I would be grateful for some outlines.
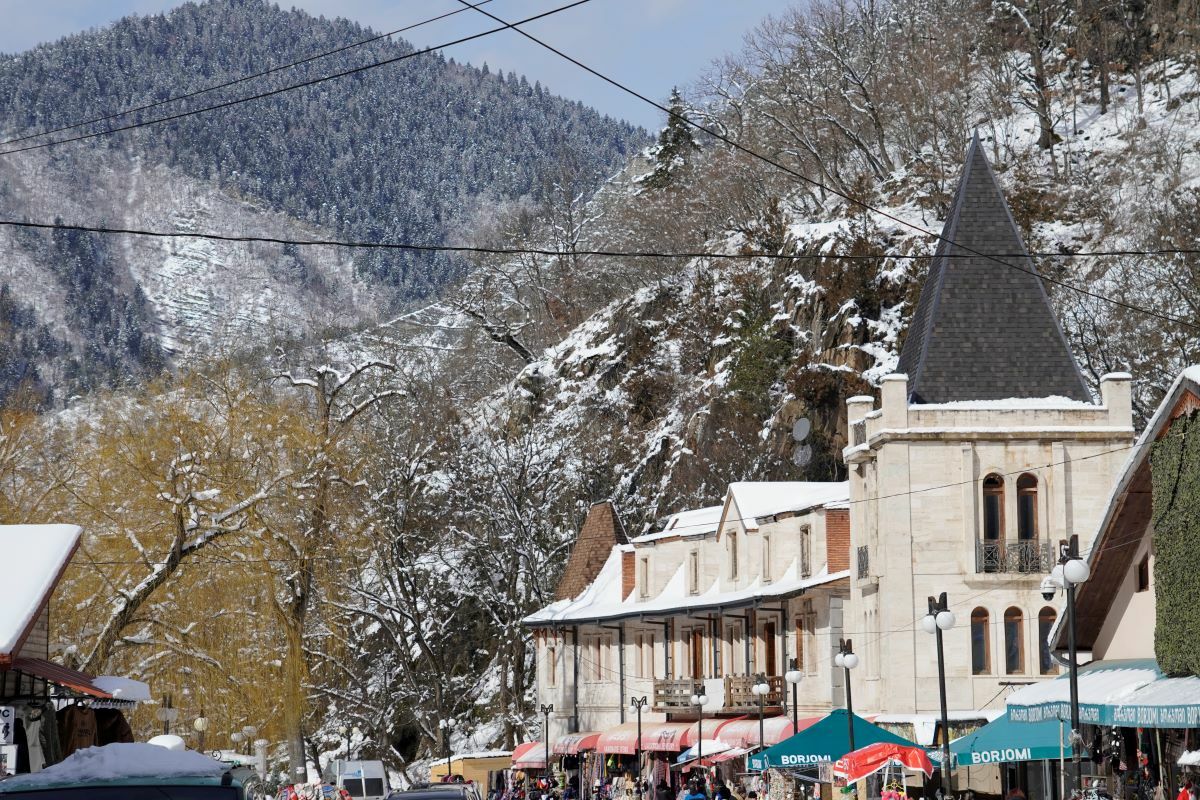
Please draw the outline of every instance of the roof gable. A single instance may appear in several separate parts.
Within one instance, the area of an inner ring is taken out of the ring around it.
[[[18,652],[36,621],[37,616],[48,601],[74,551],[78,545],[81,529],[76,525],[52,524],[48,525],[0,525],[0,546],[9,555],[13,568],[6,574],[5,600],[0,606],[0,664],[9,663]]]
[[[1058,396],[1089,402],[1091,397],[977,136],[973,136],[957,190],[901,351],[898,372],[908,374],[911,401],[923,403]],[[1001,262],[971,253],[1002,254]]]

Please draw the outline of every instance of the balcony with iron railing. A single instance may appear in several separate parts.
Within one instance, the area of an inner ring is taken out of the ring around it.
[[[977,541],[976,552],[976,573],[1040,574],[1052,571],[1055,561],[1054,545],[1047,541],[1031,539],[1016,541],[1003,541],[991,540]]]

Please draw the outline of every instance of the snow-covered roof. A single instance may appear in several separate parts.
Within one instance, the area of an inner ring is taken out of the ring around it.
[[[848,577],[848,570],[830,574],[826,569],[808,578],[800,577],[799,560],[793,560],[777,580],[765,584],[760,578],[742,589],[722,590],[718,580],[706,591],[694,595],[688,591],[684,565],[680,565],[661,593],[651,598],[638,598],[635,591],[624,599],[620,550],[614,547],[596,579],[577,598],[558,601],[525,618],[526,625],[551,625],[570,622],[581,622],[653,614],[670,614],[678,611],[722,607],[745,607],[764,599],[792,596],[801,593],[806,589]]]
[[[723,505],[712,506],[675,513],[668,518],[662,530],[642,535],[630,540],[635,543],[647,543],[667,538],[703,535],[715,532],[718,528],[724,507]]]
[[[6,661],[20,647],[40,610],[48,599],[78,544],[81,531],[79,526],[62,524],[0,526],[0,546],[12,568],[7,570],[5,578],[5,601],[0,604],[0,661]]]
[[[909,408],[916,411],[945,409],[960,410],[986,409],[999,410],[1011,409],[1016,410],[1041,409],[1046,410],[1095,410],[1099,407],[1091,401],[1079,400],[1057,395],[1043,397],[1014,397],[1001,399],[952,401],[939,403],[912,403]]]
[[[111,695],[116,699],[139,702],[147,702],[151,700],[150,688],[147,683],[128,678],[116,676],[100,676],[92,679],[92,684],[97,688]]]
[[[177,751],[147,743],[115,743],[77,750],[64,760],[37,773],[18,776],[4,780],[1,791],[67,786],[85,782],[147,777],[160,778],[220,777],[228,767],[213,759],[195,751]]]
[[[757,529],[757,519],[781,513],[800,511],[837,503],[849,503],[849,482],[736,482],[729,485],[729,494],[735,502],[744,526],[748,529]]]

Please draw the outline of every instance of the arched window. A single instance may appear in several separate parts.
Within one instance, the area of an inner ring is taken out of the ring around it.
[[[1038,538],[1037,512],[1038,481],[1034,475],[1025,472],[1017,480],[1018,540],[1032,540]]]
[[[972,673],[976,675],[991,673],[990,652],[990,626],[989,614],[987,610],[981,607],[973,610],[971,614],[970,623],[972,651]]]
[[[1039,613],[1039,644],[1040,656],[1039,663],[1040,673],[1045,675],[1058,673],[1058,667],[1052,658],[1049,642],[1050,633],[1056,621],[1057,613],[1052,607],[1043,607]]]
[[[1023,627],[1023,612],[1015,607],[1011,607],[1004,612],[1005,668],[1007,674],[1023,674],[1025,670],[1025,661]]]
[[[1004,522],[1003,499],[1004,486],[1002,477],[995,474],[990,474],[983,480],[983,537],[985,541],[999,541],[1004,538],[1003,533]]]

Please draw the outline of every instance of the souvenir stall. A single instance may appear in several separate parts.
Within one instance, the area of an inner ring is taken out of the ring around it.
[[[146,684],[121,678],[96,678],[49,660],[49,600],[78,544],[81,529],[72,525],[0,525],[0,549],[21,554],[21,569],[9,572],[0,603],[0,777],[38,771],[65,758],[77,749],[115,742],[133,742],[132,732],[123,714],[137,702],[150,699]]]

